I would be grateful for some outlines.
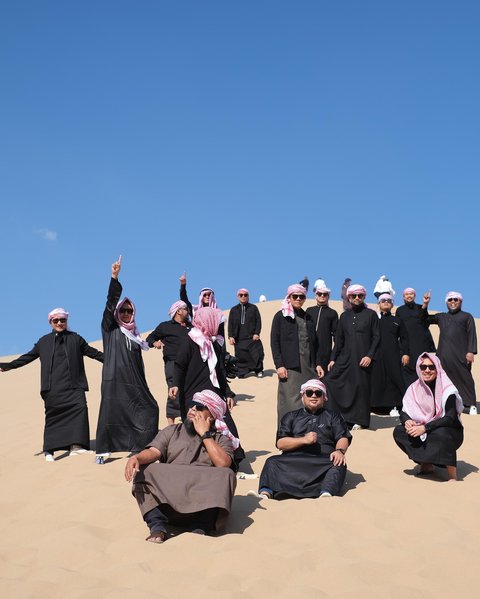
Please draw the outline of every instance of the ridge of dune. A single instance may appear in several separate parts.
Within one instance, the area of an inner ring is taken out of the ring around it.
[[[480,447],[480,417],[463,416],[466,440],[458,452],[460,481],[454,484],[411,476],[412,465],[392,440],[393,418],[373,416],[371,430],[356,431],[348,457],[348,472],[344,497],[316,500],[259,501],[246,493],[257,486],[259,480],[239,480],[227,531],[215,538],[184,533],[159,546],[144,541],[147,531],[123,474],[127,454],[115,454],[113,460],[101,467],[94,463],[94,454],[58,459],[53,464],[45,462],[41,454],[44,417],[39,390],[39,360],[26,367],[0,375],[0,414],[3,422],[1,472],[4,490],[1,496],[0,597],[48,599],[139,599],[187,596],[244,599],[271,596],[281,598],[309,594],[316,597],[421,598],[447,597],[454,593],[470,599],[478,595],[476,510],[480,487],[477,465]],[[258,475],[266,458],[274,451],[277,382],[269,345],[270,324],[281,303],[280,299],[258,304],[263,322],[262,338],[265,350],[265,378],[234,379],[231,386],[238,395],[234,415],[251,469]],[[147,381],[160,406],[160,426],[164,428],[166,389],[161,351],[152,350],[144,354]],[[94,439],[100,398],[101,364],[85,359],[90,391],[87,395],[92,440]],[[479,368],[476,361],[472,372],[479,390]],[[334,301],[329,304],[341,313],[341,302]],[[437,327],[430,327],[437,342]]]

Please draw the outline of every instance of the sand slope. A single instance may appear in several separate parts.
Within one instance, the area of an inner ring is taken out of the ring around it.
[[[347,490],[343,498],[260,502],[246,493],[257,486],[256,480],[239,480],[232,514],[225,534],[216,538],[182,534],[159,546],[144,542],[147,531],[123,474],[127,454],[119,454],[104,466],[95,465],[93,454],[57,459],[54,464],[45,463],[42,455],[43,407],[39,392],[39,362],[0,375],[1,454],[0,597],[55,599],[198,597],[246,599],[252,597],[369,597],[430,598],[451,596],[477,597],[480,575],[476,564],[479,532],[476,515],[480,486],[478,471],[480,440],[480,417],[464,416],[465,442],[459,452],[459,484],[412,477],[412,464],[395,446],[390,433],[396,419],[373,417],[371,430],[356,432],[348,458]],[[266,376],[262,381],[252,377],[232,382],[239,399],[234,414],[252,470],[257,473],[274,448],[277,385],[269,348],[270,323],[281,302],[260,304],[264,325],[262,336],[266,352]],[[161,427],[165,426],[164,408],[166,392],[160,351],[145,353],[147,380],[161,407]],[[100,390],[101,364],[87,359],[91,437],[95,436]],[[474,372],[478,386],[479,366],[475,363]]]

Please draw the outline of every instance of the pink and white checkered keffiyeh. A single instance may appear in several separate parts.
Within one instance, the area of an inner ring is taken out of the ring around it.
[[[51,323],[52,318],[64,318],[68,319],[69,313],[63,308],[58,307],[60,308],[54,308],[48,315],[48,322]]]
[[[189,331],[188,335],[199,347],[201,356],[203,361],[208,363],[210,375],[210,380],[215,387],[219,387],[219,385],[215,369],[218,360],[212,342],[217,341],[222,347],[224,343],[224,338],[218,334],[218,329],[220,325],[224,320],[224,316],[222,311],[215,308],[205,307],[196,310],[193,319],[193,328]]]
[[[180,300],[172,304],[168,312],[170,318],[173,318],[178,310],[181,309],[187,309],[187,305],[184,301]]]
[[[291,294],[302,294],[306,296],[307,292],[303,286],[299,284],[293,284],[288,287],[286,295],[282,303],[281,308],[282,313],[284,317],[289,317],[294,318],[295,316],[294,310],[291,304],[290,299]]]
[[[122,333],[129,339],[140,346],[142,350],[147,351],[150,349],[147,343],[141,338],[135,322],[135,316],[136,312],[134,303],[127,297],[125,297],[118,302],[114,312],[114,318]],[[132,307],[133,311],[130,321],[127,323],[123,322],[120,317],[120,310],[125,303],[129,303]]]
[[[215,421],[215,427],[217,431],[226,436],[231,440],[234,449],[238,448],[240,443],[238,438],[233,435],[224,421],[227,408],[226,403],[218,394],[210,390],[206,390],[195,393],[192,398],[193,402],[199,403],[203,405],[208,409]]]

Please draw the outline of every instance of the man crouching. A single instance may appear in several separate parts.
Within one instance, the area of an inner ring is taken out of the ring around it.
[[[147,448],[128,460],[125,470],[126,481],[133,482],[132,493],[136,498],[144,520],[148,526],[151,534],[145,540],[161,544],[166,538],[166,527],[168,523],[178,526],[199,534],[206,534],[224,524],[230,510],[236,484],[236,476],[231,468],[234,448],[238,447],[239,440],[233,436],[223,421],[226,410],[226,402],[213,391],[206,390],[194,394],[192,404],[183,423],[171,425],[160,431]]]

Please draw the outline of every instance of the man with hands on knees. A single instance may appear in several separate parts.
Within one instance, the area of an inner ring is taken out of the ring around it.
[[[150,533],[146,540],[155,543],[162,543],[167,537],[167,524],[173,524],[199,534],[205,534],[223,525],[230,511],[237,478],[232,470],[233,452],[240,442],[232,434],[224,422],[226,402],[213,391],[205,390],[194,394],[191,406],[183,423],[169,426],[162,430],[145,449],[128,460],[125,470],[126,481],[133,482],[132,493],[136,498],[144,520],[148,525]]]

